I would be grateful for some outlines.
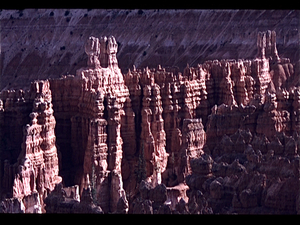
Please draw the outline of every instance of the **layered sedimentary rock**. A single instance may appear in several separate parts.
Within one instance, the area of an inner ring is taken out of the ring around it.
[[[31,123],[24,128],[24,141],[22,145],[22,151],[18,157],[19,163],[19,172],[14,181],[14,188],[13,196],[18,197],[32,193],[36,190],[41,196],[41,198],[49,192],[53,190],[56,184],[60,183],[62,178],[58,176],[59,169],[58,166],[58,159],[56,145],[56,138],[54,132],[56,122],[53,115],[51,91],[49,85],[49,81],[43,81],[39,82],[33,83],[32,92],[37,94],[33,104],[33,112],[29,115],[31,118]],[[39,178],[39,181],[34,180]],[[34,185],[38,184],[36,188]]]
[[[182,73],[177,67],[162,67],[138,69],[134,67],[122,75],[117,59],[118,44],[114,37],[88,38],[84,47],[87,57],[87,66],[77,70],[76,75],[64,75],[56,79],[33,81],[29,90],[5,90],[0,93],[0,150],[1,212],[50,212],[89,213],[195,213],[199,214],[218,213],[297,213],[299,194],[299,153],[300,143],[299,132],[300,98],[299,83],[295,82],[299,72],[297,65],[280,56],[277,50],[275,31],[258,32],[256,59],[237,59],[209,60],[192,68],[188,63]]]
[[[152,176],[151,181],[155,184],[161,184],[161,175],[165,170],[167,165],[167,161],[168,155],[165,150],[165,145],[166,135],[164,129],[164,122],[162,116],[162,109],[161,104],[160,89],[158,85],[147,85],[143,87],[144,92],[142,114],[141,146],[146,164],[146,177]]]
[[[178,170],[176,175],[179,183],[183,182],[184,181],[186,176],[191,173],[191,160],[195,158],[198,158],[204,153],[202,149],[206,141],[206,135],[201,122],[201,119],[186,119],[183,121],[182,136],[182,143],[180,153],[180,155],[176,157],[177,161],[175,164],[179,164],[178,168],[174,168]]]
[[[276,31],[277,45],[278,52],[286,57],[290,58],[293,63],[299,60],[299,10],[230,10],[168,9],[153,9],[149,10],[129,9],[48,9],[1,10],[0,14],[1,26],[1,53],[0,68],[1,72],[0,89],[21,88],[27,87],[35,79],[59,78],[61,74],[75,74],[77,70],[86,65],[86,55],[83,46],[88,38],[92,34],[96,37],[113,34],[118,39],[119,51],[117,55],[121,69],[124,73],[135,64],[137,68],[150,67],[155,67],[159,64],[165,66],[178,66],[182,72],[188,62],[192,67],[209,59],[245,58],[250,59],[255,57],[256,52],[257,32],[269,29]]]
[[[24,212],[42,212],[43,201],[49,192],[50,192],[54,189],[55,185],[61,182],[61,177],[57,175],[59,171],[58,158],[56,144],[56,139],[54,131],[56,122],[53,115],[51,89],[50,91],[49,81],[39,81],[32,83],[30,90],[27,93],[27,97],[22,99],[23,103],[27,102],[27,101],[32,103],[33,106],[32,111],[29,115],[30,119],[30,123],[25,125],[23,131],[23,141],[19,155],[16,162],[13,165],[9,163],[8,159],[5,160],[4,172],[12,171],[4,175],[4,181],[2,184],[2,195],[8,195],[23,201]],[[12,191],[12,193],[3,193],[3,191]],[[7,149],[3,148],[4,152]],[[12,176],[14,177],[12,182]],[[25,199],[31,199],[29,201]],[[34,99],[33,104],[32,99]]]
[[[123,117],[135,116],[128,110],[129,92],[127,88],[124,84],[123,77],[118,66],[116,57],[117,45],[114,36],[108,38],[104,37],[100,39],[93,37],[89,38],[85,46],[85,50],[88,55],[88,67],[78,70],[76,79],[80,79],[82,84],[82,90],[78,106],[79,109],[78,114],[71,118],[72,123],[71,127],[77,130],[74,134],[75,139],[78,132],[85,136],[86,143],[85,147],[81,186],[81,192],[90,185],[96,190],[96,198],[98,203],[105,212],[112,211],[116,211],[118,201],[124,195],[123,184],[121,173],[121,165],[123,154],[123,141],[121,135],[121,126]],[[127,106],[126,115],[123,109],[126,101]]]

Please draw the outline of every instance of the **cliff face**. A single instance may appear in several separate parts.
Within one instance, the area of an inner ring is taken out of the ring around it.
[[[256,38],[257,32],[269,29],[276,31],[278,51],[282,57],[290,58],[293,63],[299,60],[299,11],[273,10],[97,10],[75,9],[26,9],[21,11],[15,10],[2,10],[0,14],[1,28],[1,50],[0,67],[1,71],[0,90],[4,88],[25,88],[36,79],[46,79],[50,77],[56,78],[63,74],[75,74],[77,70],[84,66],[87,58],[82,47],[90,35],[98,37],[114,34],[118,42],[119,50],[117,54],[119,65],[123,73],[136,64],[137,68],[164,66],[178,66],[181,71],[189,63],[191,67],[210,59],[218,59],[239,58],[252,59],[256,53]]]
[[[187,64],[182,71],[178,67],[132,68],[122,75],[117,58],[119,47],[114,36],[89,37],[83,46],[86,64],[71,75],[64,75],[59,78],[33,81],[29,89],[3,90],[0,94],[0,162],[1,212],[36,212],[127,213],[279,213],[299,214],[299,118],[300,112],[299,67],[288,58],[281,57],[275,31],[257,32],[255,57],[251,59],[236,59],[208,60],[196,66]]]

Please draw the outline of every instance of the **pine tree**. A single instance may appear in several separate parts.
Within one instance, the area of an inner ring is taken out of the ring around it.
[[[92,170],[91,183],[91,189],[93,202],[96,206],[98,202],[97,203],[96,190],[96,181],[95,166],[93,162],[92,166]]]
[[[141,148],[139,156],[138,164],[138,168],[135,172],[137,178],[137,182],[139,183],[143,180],[146,179],[146,165],[144,155],[144,144],[142,140]]]

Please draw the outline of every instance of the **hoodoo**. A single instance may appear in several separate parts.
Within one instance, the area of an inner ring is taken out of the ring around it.
[[[75,75],[64,75],[60,78],[34,81],[29,90],[3,90],[0,94],[0,178],[1,212],[14,212],[37,213],[47,212],[76,213],[167,213],[172,214],[235,213],[252,214],[263,213],[292,214],[299,213],[300,85],[298,71],[288,58],[282,58],[277,50],[275,30],[257,33],[257,56],[253,59],[236,59],[208,60],[194,67],[188,65],[181,73],[177,67],[163,67],[138,69],[134,67],[125,74],[121,73],[117,58],[118,44],[114,37],[89,37],[84,47],[87,57],[86,67],[78,69]]]

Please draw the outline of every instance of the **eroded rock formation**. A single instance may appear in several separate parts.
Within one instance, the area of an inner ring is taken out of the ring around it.
[[[56,146],[56,139],[54,131],[56,122],[53,114],[51,89],[50,91],[49,81],[39,81],[32,83],[31,88],[27,95],[32,99],[34,98],[32,111],[29,115],[31,119],[30,123],[25,125],[23,131],[23,142],[21,146],[21,151],[17,159],[17,162],[10,166],[6,160],[4,171],[13,169],[15,171],[7,174],[8,178],[8,181],[12,180],[11,176],[14,176],[13,183],[10,182],[4,181],[4,190],[12,191],[12,197],[19,199],[24,202],[28,197],[31,201],[24,203],[24,212],[42,212],[43,200],[47,195],[50,192],[54,189],[55,185],[60,183],[62,179],[58,175],[59,171],[58,162],[58,154]],[[22,98],[23,102],[31,100]],[[11,195],[11,191],[8,195]]]
[[[5,90],[0,93],[0,160],[1,212],[7,212],[118,213],[177,213],[181,214],[238,213],[299,213],[299,201],[300,95],[299,82],[294,82],[299,75],[298,66],[279,56],[276,45],[276,35],[274,31],[258,32],[257,45],[257,55],[255,59],[221,60],[209,60],[195,67],[187,66],[181,73],[177,67],[164,67],[138,69],[134,67],[125,74],[121,74],[116,56],[118,45],[114,37],[89,37],[84,47],[87,57],[87,66],[77,70],[76,75],[64,75],[57,79],[34,81],[29,90]]]

